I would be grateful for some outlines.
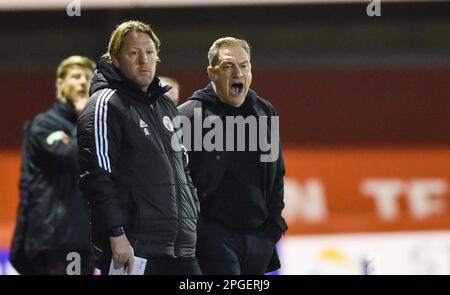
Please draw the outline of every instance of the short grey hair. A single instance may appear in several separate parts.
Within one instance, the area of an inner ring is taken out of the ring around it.
[[[250,60],[250,55],[251,51],[250,46],[247,41],[233,37],[223,37],[218,39],[213,43],[208,52],[208,55],[209,65],[213,67],[217,65],[218,63],[218,55],[220,48],[225,47],[240,47],[244,49],[247,53]]]

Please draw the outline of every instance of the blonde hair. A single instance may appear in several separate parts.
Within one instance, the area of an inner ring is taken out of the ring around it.
[[[156,49],[157,57],[157,61],[160,61],[158,53],[159,53],[161,43],[159,39],[156,35],[152,29],[150,25],[144,23],[139,21],[134,21],[133,20],[120,23],[112,33],[109,41],[107,53],[102,55],[110,61],[112,56],[116,57],[120,51],[123,45],[125,37],[129,32],[144,33],[148,35],[154,43]]]
[[[240,47],[244,49],[247,53],[250,60],[250,54],[251,50],[249,45],[248,42],[242,39],[238,39],[233,37],[224,37],[218,39],[213,43],[208,52],[208,55],[209,65],[213,67],[217,65],[218,61],[218,57],[219,49],[223,47]]]
[[[64,79],[66,76],[68,72],[69,68],[73,67],[74,66],[78,66],[89,69],[94,72],[96,65],[92,60],[87,57],[75,55],[74,55],[65,59],[58,65],[56,73],[57,78],[59,78]]]

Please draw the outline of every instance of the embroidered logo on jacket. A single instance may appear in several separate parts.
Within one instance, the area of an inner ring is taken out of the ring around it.
[[[148,128],[148,124],[144,121],[141,118],[140,120],[140,128],[143,128],[145,135],[148,136],[149,134]]]
[[[170,119],[168,116],[164,116],[163,119],[163,124],[166,128],[168,130],[172,132],[174,131],[174,128]]]
[[[147,123],[145,123],[141,118],[140,121],[140,127],[143,128],[148,127]]]

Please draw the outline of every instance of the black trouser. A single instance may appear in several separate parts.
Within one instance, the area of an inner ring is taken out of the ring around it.
[[[194,257],[181,257],[177,258],[169,257],[156,257],[152,258],[147,258],[147,262],[145,271],[145,275],[200,275],[201,271],[197,259]],[[104,263],[100,268],[102,275],[108,275],[111,261],[110,260]]]
[[[266,234],[262,226],[256,230],[239,231],[231,229],[218,223],[210,222],[205,221],[200,230],[197,246],[197,256],[199,260],[200,267],[203,274],[244,275],[261,275],[265,273],[268,265],[273,253],[275,246]]]

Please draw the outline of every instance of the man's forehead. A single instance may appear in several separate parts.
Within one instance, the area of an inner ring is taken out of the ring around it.
[[[219,50],[218,58],[219,56],[219,62],[228,61],[238,61],[239,63],[247,61],[249,61],[249,57],[248,54],[244,48],[240,47],[221,47]]]
[[[90,68],[84,67],[80,65],[73,65],[68,68],[67,73],[71,73],[78,72],[88,73],[91,74],[92,72]]]
[[[128,32],[124,39],[124,45],[127,46],[131,47],[142,46],[153,48],[155,48],[154,42],[148,34],[139,32]]]

